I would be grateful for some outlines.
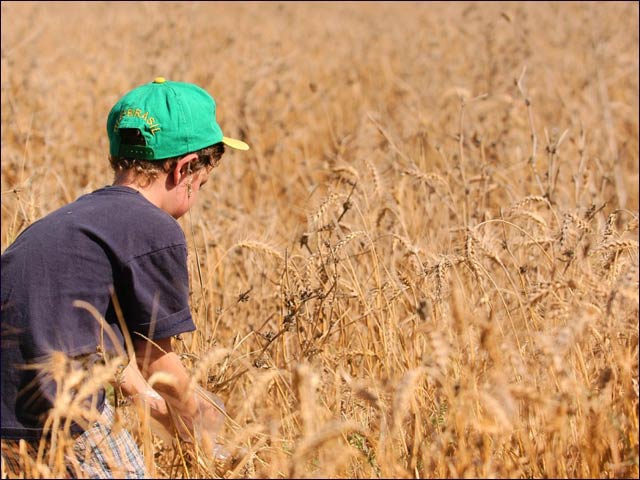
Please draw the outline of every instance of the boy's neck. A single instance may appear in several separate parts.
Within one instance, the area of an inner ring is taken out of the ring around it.
[[[147,185],[143,186],[136,180],[134,175],[129,171],[125,171],[116,175],[113,184],[115,186],[125,186],[133,189],[137,191],[150,202],[157,207],[166,211],[164,207],[165,203],[166,190],[164,187],[166,174],[161,174]]]

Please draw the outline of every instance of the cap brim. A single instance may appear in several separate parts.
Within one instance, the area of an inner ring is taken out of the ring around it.
[[[223,137],[222,142],[226,145],[234,149],[241,150],[245,151],[250,149],[249,145],[244,142],[240,140],[227,137]]]

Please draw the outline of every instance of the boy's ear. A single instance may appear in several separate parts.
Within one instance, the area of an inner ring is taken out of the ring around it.
[[[190,174],[189,167],[190,163],[198,158],[195,153],[191,153],[181,158],[177,161],[171,174],[173,178],[174,185],[178,185]]]

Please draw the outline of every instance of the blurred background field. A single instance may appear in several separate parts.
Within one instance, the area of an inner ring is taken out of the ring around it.
[[[200,84],[217,99],[219,121],[226,135],[245,139],[252,147],[248,153],[227,152],[192,212],[180,220],[189,241],[193,308],[199,331],[179,338],[177,347],[204,385],[224,399],[230,417],[224,430],[228,443],[248,451],[226,477],[498,477],[638,477],[638,2],[375,2],[42,2],[2,2],[2,120],[1,161],[2,251],[34,220],[83,194],[112,182],[105,127],[108,110],[127,91],[158,76]],[[202,477],[216,474],[206,463],[176,462],[173,450],[155,438],[158,477]]]

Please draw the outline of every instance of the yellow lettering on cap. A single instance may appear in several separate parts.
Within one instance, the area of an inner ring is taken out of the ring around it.
[[[114,125],[114,132],[118,130],[120,126],[121,122],[124,117],[136,117],[141,119],[147,123],[152,134],[160,130],[162,128],[156,122],[155,117],[151,116],[148,111],[143,112],[140,108],[127,108],[122,110],[119,116]]]
[[[113,131],[116,132],[118,129],[123,117],[124,117],[124,111],[121,111],[119,116],[114,125],[114,127]]]

